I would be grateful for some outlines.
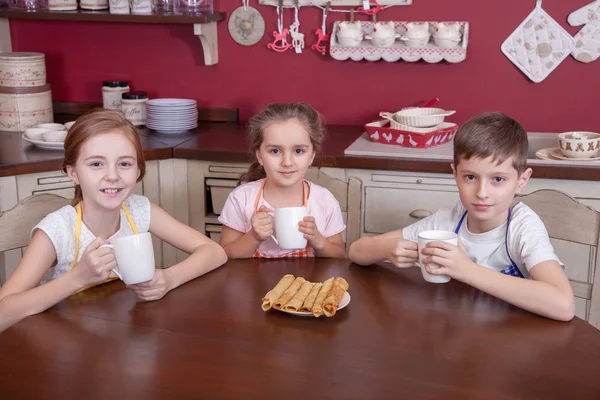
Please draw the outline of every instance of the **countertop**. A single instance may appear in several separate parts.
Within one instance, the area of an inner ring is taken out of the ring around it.
[[[144,128],[139,130],[146,160],[156,160],[174,158],[224,162],[248,162],[252,160],[247,145],[245,123],[202,123],[195,129],[184,135],[172,135],[160,134]],[[442,156],[434,156],[441,151],[435,148],[413,151],[409,154],[390,157],[386,149],[379,155],[360,155],[344,154],[345,150],[360,138],[364,131],[363,126],[328,126],[326,138],[321,151],[312,165],[329,167],[443,173],[450,173],[451,152]],[[39,150],[21,139],[21,133],[12,133],[0,132],[0,177],[56,170],[62,168],[63,153],[59,151]],[[544,161],[532,159],[530,163],[534,170],[533,178],[544,178],[600,181],[600,163],[575,163],[555,161]],[[389,151],[397,151],[396,146],[388,145],[379,146],[391,147]]]

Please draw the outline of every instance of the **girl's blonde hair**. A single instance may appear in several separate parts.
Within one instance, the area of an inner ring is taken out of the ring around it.
[[[311,106],[305,103],[275,103],[269,105],[257,114],[249,121],[248,132],[248,138],[251,153],[255,160],[251,165],[246,173],[241,176],[239,182],[252,182],[266,177],[266,173],[264,169],[256,159],[256,152],[260,147],[262,143],[264,130],[271,124],[296,119],[304,128],[308,133],[315,152],[320,151],[325,132],[323,124],[323,118],[321,114]]]
[[[134,126],[127,120],[121,112],[98,108],[90,111],[78,118],[76,122],[69,130],[64,142],[65,154],[63,164],[63,171],[67,172],[67,166],[75,167],[82,145],[93,137],[114,131],[119,131],[129,139],[135,148],[139,174],[137,182],[141,181],[144,177],[146,168],[143,151],[138,133]],[[72,204],[74,206],[83,200],[82,192],[80,185],[75,185],[75,194]]]

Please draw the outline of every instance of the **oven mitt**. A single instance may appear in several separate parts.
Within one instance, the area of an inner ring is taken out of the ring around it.
[[[595,20],[586,24],[575,36],[575,48],[571,54],[577,60],[584,63],[589,63],[597,60],[600,56],[600,20]]]
[[[544,80],[572,51],[575,47],[575,40],[541,7],[542,0],[537,0],[535,9],[504,42],[501,47],[502,52],[528,77],[534,82],[538,83]]]
[[[596,0],[591,3],[571,13],[568,17],[568,23],[572,26],[578,26],[583,25],[591,21],[596,20],[600,20],[600,0]]]

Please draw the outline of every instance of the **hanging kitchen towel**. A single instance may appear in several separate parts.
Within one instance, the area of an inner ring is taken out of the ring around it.
[[[583,25],[591,21],[600,20],[600,0],[596,0],[591,3],[571,13],[568,17],[568,23],[572,26],[578,26]]]
[[[575,36],[575,48],[571,54],[577,60],[584,63],[589,63],[597,60],[600,56],[600,20],[594,20],[586,24]]]
[[[538,83],[542,81],[571,53],[575,46],[575,40],[541,7],[542,1],[537,0],[535,9],[504,42],[501,47],[502,52],[527,76],[534,82]]]

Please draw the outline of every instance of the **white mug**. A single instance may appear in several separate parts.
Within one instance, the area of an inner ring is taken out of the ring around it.
[[[440,230],[431,230],[419,233],[418,238],[418,253],[419,263],[423,277],[427,281],[433,283],[444,283],[449,282],[451,278],[446,275],[433,275],[428,273],[425,269],[425,264],[422,263],[422,259],[428,257],[428,256],[422,254],[422,249],[424,249],[428,243],[437,241],[446,242],[458,246],[458,236],[455,232]],[[437,263],[429,263],[428,265],[431,270],[440,267]]]
[[[277,208],[272,212],[268,213],[275,218],[274,225],[275,236],[271,235],[276,244],[282,249],[290,250],[299,249],[304,249],[307,245],[307,240],[302,232],[299,231],[299,222],[302,221],[305,216],[308,216],[308,207],[286,207],[284,208]]]
[[[110,244],[103,245],[99,247],[109,247],[113,250],[118,267],[112,270],[118,277],[128,285],[140,283],[149,281],[153,279],[155,271],[154,253],[151,234],[148,232],[126,236],[112,240]]]

